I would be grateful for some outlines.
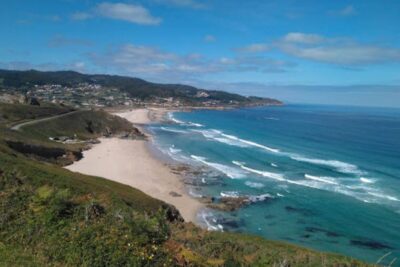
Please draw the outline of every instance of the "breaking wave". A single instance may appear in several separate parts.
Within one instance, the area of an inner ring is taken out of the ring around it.
[[[243,178],[245,177],[245,173],[244,173],[239,169],[221,164],[207,161],[205,157],[198,156],[194,155],[191,155],[191,158],[206,165],[223,173],[228,177],[234,179]]]
[[[169,152],[173,154],[176,154],[182,151],[181,149],[176,149],[174,145],[173,145],[169,148]]]
[[[224,192],[220,192],[220,196],[222,197],[237,198],[241,195],[239,195],[239,192],[235,191],[222,191]]]
[[[202,134],[205,138],[223,143],[234,146],[243,147],[255,147],[260,148],[269,152],[279,153],[280,152],[278,149],[267,147],[269,146],[262,145],[255,142],[243,139],[240,138],[235,136],[226,134],[219,130],[211,129],[209,130],[191,130],[193,131]]]
[[[204,125],[198,123],[190,122],[186,122],[179,120],[174,117],[172,112],[168,113],[168,119],[173,122],[177,124],[183,125],[185,126],[200,127],[204,127]]]
[[[339,184],[335,181],[335,179],[331,177],[319,176],[315,176],[307,174],[306,174],[303,176],[307,179],[313,180],[329,184],[333,184],[335,185]]]
[[[297,155],[291,155],[290,158],[297,161],[309,163],[318,165],[327,166],[333,168],[339,172],[347,174],[363,175],[365,172],[359,169],[358,166],[348,163],[336,160],[328,160],[309,158]]]
[[[268,147],[264,145],[259,144],[255,142],[243,139],[241,139],[235,136],[222,133],[221,134],[221,135],[228,138],[229,139],[233,140],[238,141],[245,144],[249,146],[251,146],[263,149],[270,152],[278,153],[281,152],[277,149]]]
[[[175,118],[174,117],[172,112],[169,112],[168,115],[168,119],[173,122],[179,124],[183,124],[184,122],[179,120]]]
[[[367,178],[363,177],[360,177],[360,181],[364,183],[370,184],[375,183],[375,180],[374,180]]]
[[[257,174],[261,176],[269,178],[290,184],[316,189],[323,190],[346,195],[357,199],[366,202],[375,202],[380,203],[380,200],[393,201],[400,201],[398,198],[384,193],[379,190],[366,185],[349,185],[341,184],[339,181],[332,177],[320,176],[315,176],[307,174],[304,175],[304,180],[285,179],[284,175],[255,169],[245,166],[245,163],[236,161],[231,162],[236,165],[249,172]]]
[[[162,129],[164,131],[176,133],[180,133],[182,134],[187,133],[187,131],[175,129],[167,127],[160,127],[160,129]]]
[[[262,176],[265,177],[280,181],[286,181],[286,180],[282,174],[275,173],[264,171],[262,171],[250,168],[244,165],[245,164],[237,161],[232,161],[232,163],[242,168],[242,169]]]
[[[205,210],[202,210],[199,214],[199,216],[204,223],[207,228],[207,230],[212,231],[223,231],[223,226],[220,224],[218,224],[217,220],[213,214],[213,213],[210,212]]]
[[[188,122],[189,127],[190,126],[199,127],[204,127],[204,125],[198,123]]]

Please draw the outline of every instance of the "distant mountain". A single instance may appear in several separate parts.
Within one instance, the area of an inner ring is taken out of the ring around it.
[[[82,83],[93,84],[97,84],[106,87],[113,87],[129,94],[130,97],[144,100],[148,100],[158,97],[165,98],[172,97],[188,104],[195,103],[193,104],[209,101],[217,101],[222,104],[255,105],[280,105],[283,103],[278,100],[269,98],[255,97],[247,97],[222,91],[201,89],[191,86],[179,84],[162,84],[149,82],[138,78],[127,77],[114,75],[102,75],[96,74],[92,75],[84,74],[72,71],[65,71],[45,72],[33,70],[24,71],[6,70],[0,70],[0,88],[6,89],[10,88],[25,91],[30,89],[35,85],[58,84],[63,86],[72,87]]]

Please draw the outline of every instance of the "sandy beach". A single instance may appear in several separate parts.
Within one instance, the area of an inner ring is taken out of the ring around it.
[[[161,200],[173,205],[179,210],[185,221],[196,222],[197,212],[202,206],[202,204],[187,194],[184,185],[179,176],[171,172],[170,168],[162,162],[154,157],[149,150],[149,146],[148,141],[142,140],[130,140],[115,138],[100,138],[100,144],[94,145],[91,149],[84,152],[82,159],[67,167],[69,170],[85,174],[98,176],[128,185],[138,189],[153,197]],[[125,118],[134,124],[138,126],[145,124],[152,123],[150,117],[156,118],[166,111],[160,110],[136,109],[131,111],[115,114],[121,117]]]

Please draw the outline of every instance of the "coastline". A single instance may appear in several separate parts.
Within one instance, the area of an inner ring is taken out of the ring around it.
[[[132,140],[116,138],[99,138],[100,143],[95,145],[90,149],[83,152],[83,158],[66,167],[67,169],[84,174],[98,176],[134,187],[153,197],[161,200],[176,207],[179,211],[186,222],[191,222],[196,223],[198,211],[205,206],[189,195],[180,176],[174,173],[166,164],[156,157],[150,149],[150,141],[144,140]],[[133,109],[129,111],[113,114],[126,119],[132,123],[151,138],[151,135],[143,130],[143,126],[153,122],[161,120],[165,114],[169,110],[165,109]]]

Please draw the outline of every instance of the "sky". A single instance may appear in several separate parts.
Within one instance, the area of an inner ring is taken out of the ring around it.
[[[103,73],[130,76],[163,83],[184,83],[207,89],[219,89],[243,94],[275,97],[290,103],[344,104],[349,105],[400,107],[400,1],[396,0],[238,0],[124,0],[113,1],[75,0],[0,0],[0,69],[74,70],[85,73]]]

